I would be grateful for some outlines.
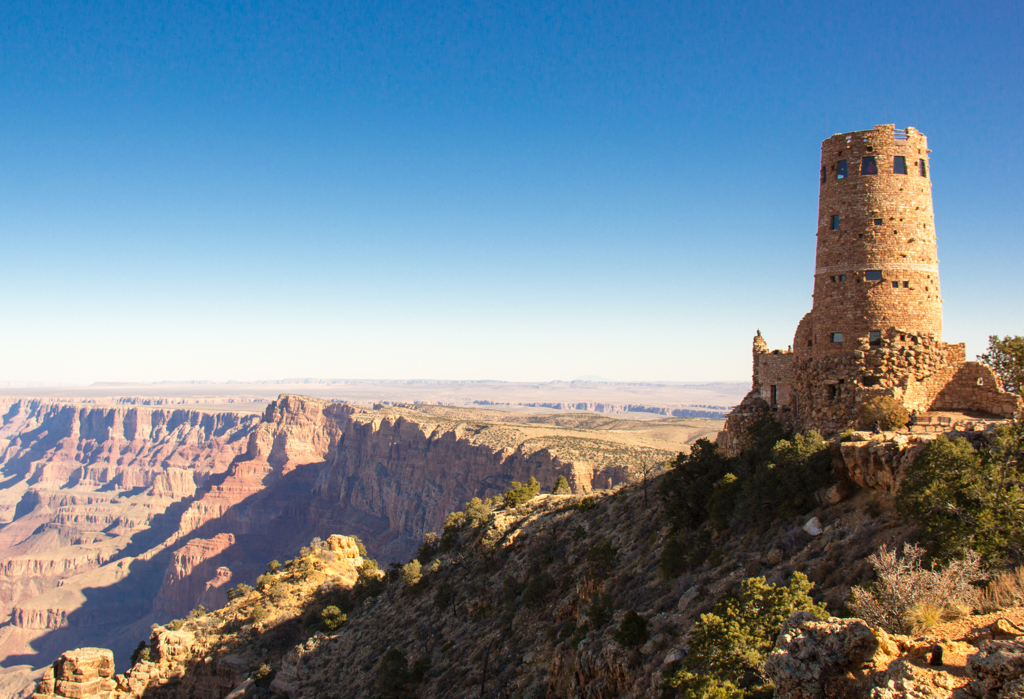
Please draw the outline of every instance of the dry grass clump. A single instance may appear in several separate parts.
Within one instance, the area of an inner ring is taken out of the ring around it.
[[[1001,572],[995,575],[981,594],[978,605],[981,611],[987,613],[1024,604],[1024,566],[1019,566],[1010,570]]]
[[[869,587],[853,587],[850,607],[853,612],[871,625],[878,626],[891,633],[920,633],[942,622],[962,617],[979,603],[978,589],[972,584],[985,578],[978,555],[972,551],[966,551],[962,558],[952,560],[944,567],[925,567],[920,563],[926,551],[915,544],[904,544],[901,556],[884,545],[868,559],[874,567],[878,580]]]

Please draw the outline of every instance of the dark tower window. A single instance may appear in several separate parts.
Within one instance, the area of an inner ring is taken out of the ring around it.
[[[919,161],[919,172],[921,177],[927,177],[927,168],[924,158]]]
[[[834,214],[831,218],[831,230],[838,230],[839,226],[839,216]]]
[[[895,156],[893,166],[893,173],[896,174],[907,175],[906,160],[905,156]]]
[[[899,282],[897,281],[893,281],[892,284],[892,288],[899,288]]]
[[[881,331],[869,331],[869,343],[873,346],[877,346],[881,345]]]
[[[876,160],[874,156],[869,156],[862,159],[861,174],[864,175],[878,175],[878,170]]]
[[[841,282],[845,281],[845,275],[839,275],[839,281]]]
[[[837,164],[837,179],[843,179],[848,177],[848,166],[846,160],[840,160]],[[922,175],[923,173],[923,160],[922,162]]]
[[[904,281],[903,283],[903,287],[905,288],[909,288],[909,281]]]
[[[874,219],[874,224],[875,226],[879,226],[883,225],[883,219]]]
[[[841,332],[835,332],[831,334],[831,341],[834,343],[840,343],[844,340]]]
[[[882,280],[882,274],[881,270],[869,270],[865,272],[865,281],[878,281]]]
[[[826,182],[827,175],[827,171],[825,166],[822,166],[821,170],[820,179],[820,180],[822,184]]]

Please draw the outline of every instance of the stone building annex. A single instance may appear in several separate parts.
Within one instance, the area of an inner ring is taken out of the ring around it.
[[[965,345],[943,343],[937,250],[931,192],[931,177],[926,136],[913,128],[897,129],[892,125],[878,125],[872,130],[835,135],[822,142],[816,260],[812,308],[798,324],[790,351],[770,350],[758,331],[753,344],[753,388],[730,416],[717,441],[724,452],[736,454],[742,447],[744,429],[768,411],[787,428],[798,430],[816,429],[825,435],[834,434],[856,422],[862,403],[876,395],[892,396],[912,412],[951,411],[984,417],[1009,418],[1022,406],[1020,397],[1003,391],[995,374],[985,364],[965,361]]]

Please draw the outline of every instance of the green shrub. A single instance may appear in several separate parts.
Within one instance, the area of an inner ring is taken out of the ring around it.
[[[131,655],[130,662],[130,666],[134,666],[141,661],[150,661],[150,650],[145,641],[140,641],[138,645]]]
[[[648,637],[647,624],[646,620],[633,610],[628,610],[624,616],[619,627],[613,635],[614,639],[621,645],[628,648],[641,645],[647,641]]]
[[[535,607],[540,605],[548,595],[556,586],[556,582],[552,576],[546,572],[541,572],[529,580],[524,588],[521,596],[523,603],[528,606]]]
[[[589,572],[592,577],[599,578],[603,576],[612,570],[617,562],[618,554],[618,549],[614,547],[606,540],[602,539],[589,550],[586,555],[586,559],[589,565]]]
[[[576,505],[578,511],[582,512],[586,512],[594,508],[597,503],[595,498],[591,496],[583,497]]]
[[[257,686],[263,688],[268,687],[276,674],[269,664],[264,663],[251,673],[251,677]]]
[[[440,543],[440,538],[435,532],[430,532],[425,535],[423,543],[419,547],[416,558],[424,566],[437,555]]]
[[[578,542],[586,537],[586,532],[585,528],[581,525],[577,525],[572,534],[571,537],[574,542]]]
[[[401,568],[401,579],[405,585],[410,586],[415,585],[420,582],[422,575],[422,567],[420,563],[417,559],[413,559]]]
[[[228,599],[230,600],[238,598],[244,598],[253,592],[252,586],[244,583],[240,583],[234,588],[228,590],[227,595]]]
[[[708,513],[716,529],[721,531],[729,527],[731,518],[736,508],[736,504],[742,488],[739,478],[734,473],[726,473],[713,487],[712,494],[707,505]]]
[[[749,578],[743,582],[738,594],[727,594],[718,600],[710,613],[703,614],[693,628],[688,653],[681,667],[676,667],[667,677],[663,686],[662,697],[742,697],[771,696],[771,687],[761,673],[761,665],[785,622],[795,611],[809,611],[819,618],[827,618],[824,608],[815,604],[808,594],[813,586],[802,573],[796,572],[787,587],[768,585],[763,577]]]
[[[326,607],[320,612],[321,620],[320,626],[324,630],[329,632],[334,631],[341,627],[343,623],[347,621],[347,615],[342,612],[338,606],[331,605]]]
[[[367,550],[364,544],[358,536],[352,536],[356,544],[359,555],[364,558],[368,556]]]
[[[882,430],[889,431],[903,429],[909,421],[909,414],[906,408],[901,403],[891,396],[875,396],[864,403],[861,407],[859,415],[859,424],[862,429],[873,429],[876,422]]]
[[[601,629],[611,620],[614,610],[611,599],[606,593],[599,593],[594,598],[587,612],[588,621],[591,628],[597,629]]]
[[[818,490],[834,482],[831,464],[832,460],[831,448],[818,432],[812,430],[788,439],[779,440],[772,449],[770,462],[757,464],[752,478],[747,481],[740,497],[742,511],[763,527],[778,517],[786,518],[805,513],[817,506],[815,495]]]
[[[524,484],[512,480],[510,490],[506,491],[503,497],[506,508],[510,509],[514,509],[535,497],[540,493],[540,485],[536,478],[532,477]]]
[[[275,559],[268,563],[268,572],[273,573],[277,572],[281,567],[280,562]]]
[[[254,623],[258,623],[266,619],[269,615],[269,611],[262,605],[255,605],[250,613],[250,620]]]
[[[477,497],[473,497],[466,505],[465,512],[467,518],[473,526],[478,527],[487,522],[490,516],[490,507]]]
[[[502,598],[505,604],[513,604],[519,599],[526,585],[521,583],[513,575],[505,575],[502,581]]]
[[[932,556],[944,560],[956,556],[965,549],[976,551],[988,567],[1019,559],[1024,547],[1024,489],[1024,423],[998,427],[989,444],[979,451],[963,438],[951,441],[942,435],[932,441],[920,452],[907,472],[896,497],[897,511],[920,527],[921,541]]]
[[[559,475],[556,481],[553,491],[554,494],[570,494],[571,490],[568,481],[564,475]]]
[[[437,586],[434,597],[435,605],[440,609],[447,609],[455,600],[457,593],[455,588],[450,582],[444,582]]]
[[[665,509],[674,525],[681,529],[695,529],[708,517],[707,508],[713,492],[714,486],[728,472],[729,462],[719,455],[716,445],[705,438],[700,438],[692,446],[689,454],[679,454],[668,473],[662,480],[659,491],[665,505]]]
[[[412,696],[411,679],[406,656],[396,649],[392,648],[385,652],[381,659],[375,684],[376,694],[382,699],[405,699]]]
[[[668,537],[663,547],[659,560],[659,570],[665,578],[673,578],[677,577],[687,569],[688,555],[688,550],[681,540],[680,536],[677,535]]]
[[[410,671],[410,680],[415,684],[421,684],[432,665],[431,659],[425,656],[418,659],[414,662]]]

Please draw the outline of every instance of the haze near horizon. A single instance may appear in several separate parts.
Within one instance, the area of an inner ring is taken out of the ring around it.
[[[8,2],[0,10],[0,152],[0,237],[5,285],[0,381],[87,384],[99,381],[256,380],[291,376],[455,380],[546,381],[598,375],[613,381],[748,381],[751,337],[759,328],[772,348],[785,348],[811,302],[820,141],[828,135],[888,123],[917,126],[930,140],[946,342],[966,342],[969,359],[984,350],[988,334],[1020,334],[1024,293],[1016,279],[1024,248],[1021,110],[1024,105],[1024,6],[1010,2],[912,2],[896,8],[868,3],[575,3],[338,5],[334,3],[78,4]]]

